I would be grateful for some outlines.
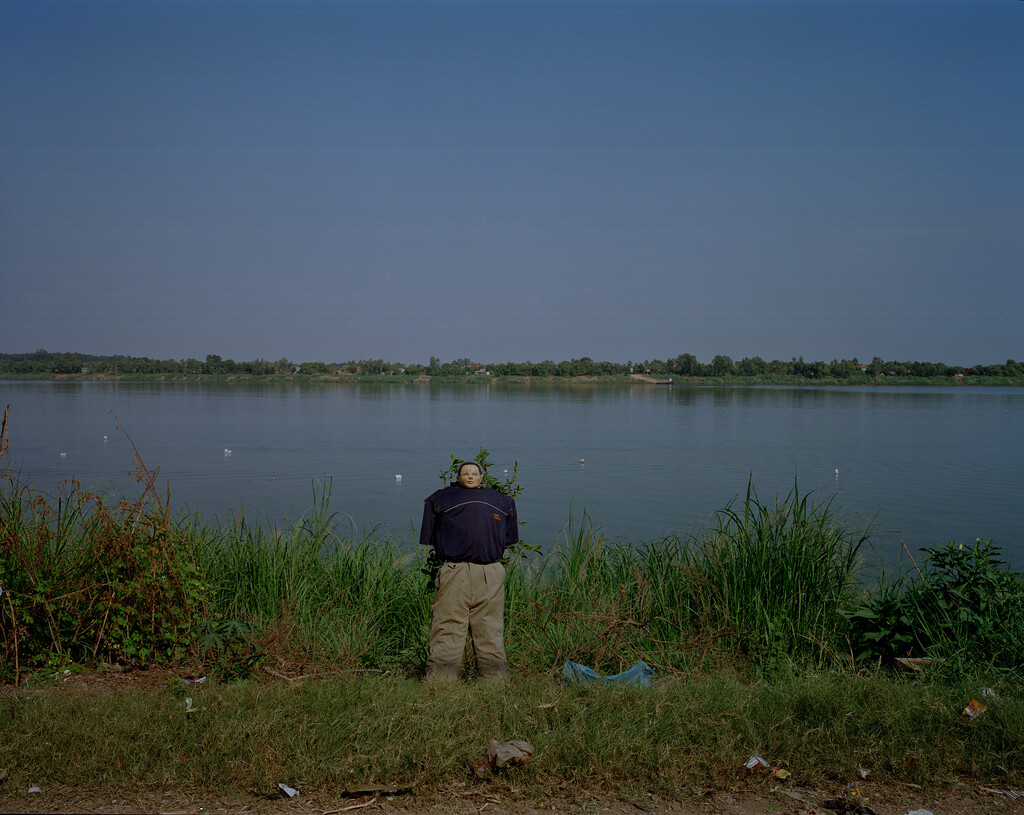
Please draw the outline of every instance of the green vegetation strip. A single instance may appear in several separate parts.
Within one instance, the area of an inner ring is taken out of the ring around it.
[[[262,359],[239,362],[211,354],[202,361],[193,358],[160,360],[122,355],[105,356],[64,352],[54,353],[41,349],[32,353],[14,354],[0,353],[0,376],[19,378],[192,378],[197,377],[289,380],[394,380],[405,382],[418,377],[487,381],[493,378],[508,381],[586,377],[608,381],[631,381],[631,376],[665,384],[665,377],[678,377],[680,382],[718,384],[804,383],[819,384],[1024,384],[1024,364],[1009,358],[1004,364],[981,364],[968,367],[947,365],[941,362],[884,360],[875,356],[869,364],[860,364],[857,358],[830,361],[778,360],[767,361],[756,355],[736,361],[725,355],[715,355],[710,363],[700,363],[694,355],[685,353],[673,358],[628,362],[595,361],[587,357],[558,362],[493,362],[483,365],[464,357],[445,363],[432,356],[428,364],[389,362],[382,359],[351,360],[346,362],[293,362],[285,358],[272,362]]]
[[[472,779],[471,768],[491,740],[525,739],[537,748],[530,763],[498,773],[492,781],[527,794],[560,785],[613,790],[646,789],[673,796],[751,783],[743,764],[753,753],[793,773],[792,784],[830,788],[857,780],[862,767],[877,781],[944,785],[957,779],[1019,787],[1024,749],[1024,703],[1018,686],[998,685],[985,691],[987,710],[970,722],[962,721],[962,707],[981,692],[976,680],[945,684],[872,675],[814,674],[751,685],[728,675],[704,675],[649,689],[571,686],[548,677],[520,676],[507,686],[469,684],[439,690],[413,680],[373,676],[292,683],[249,682],[191,687],[187,692],[198,712],[185,713],[184,687],[132,694],[60,691],[5,693],[0,704],[0,767],[8,767],[14,787],[67,785],[97,791],[203,790],[270,795],[281,782],[306,791],[338,791],[367,784],[409,784],[422,791]]]
[[[534,760],[497,780],[526,790],[556,783],[627,790],[640,785],[673,794],[736,783],[755,752],[808,784],[850,780],[861,766],[883,780],[941,784],[962,776],[1010,788],[1021,787],[1024,743],[1024,578],[1001,562],[998,548],[986,540],[927,549],[912,572],[866,579],[862,560],[872,529],[852,526],[830,504],[798,492],[764,503],[752,488],[690,535],[614,546],[583,516],[539,555],[524,548],[512,553],[507,588],[506,643],[515,680],[508,687],[475,684],[470,654],[465,684],[442,691],[422,684],[430,604],[424,554],[399,539],[342,533],[325,490],[306,517],[284,530],[239,519],[216,527],[197,517],[176,518],[140,459],[138,500],[113,502],[69,482],[56,497],[40,493],[7,472],[0,475],[0,680],[14,685],[0,696],[0,764],[18,783],[86,785],[91,789],[211,787],[269,793],[277,782],[323,790],[367,783],[433,786],[463,781],[492,738],[528,740],[538,748]],[[185,686],[174,680],[157,693],[115,694],[45,689],[57,678],[105,663],[210,676],[208,684],[187,686],[195,712],[185,713]],[[612,675],[643,659],[666,683],[646,690],[567,687],[557,676],[567,659]],[[986,710],[964,722],[964,709],[974,700]],[[910,676],[907,658],[921,671]]]

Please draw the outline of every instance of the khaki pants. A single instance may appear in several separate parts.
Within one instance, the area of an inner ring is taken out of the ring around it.
[[[505,587],[505,569],[500,563],[483,565],[463,562],[442,564],[436,583],[437,588],[432,607],[428,657],[426,671],[428,679],[458,681],[464,654],[467,631],[471,636],[480,678],[506,678],[507,664],[503,641],[503,618]]]

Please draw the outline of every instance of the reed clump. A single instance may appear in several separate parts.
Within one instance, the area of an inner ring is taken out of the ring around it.
[[[762,671],[799,662],[812,667],[840,662],[845,621],[840,612],[854,601],[860,590],[860,551],[871,529],[851,529],[840,520],[828,502],[819,503],[795,489],[772,504],[762,503],[750,484],[741,505],[731,504],[716,514],[715,523],[684,538],[666,537],[639,546],[610,544],[586,519],[573,529],[571,525],[546,560],[532,568],[522,566],[510,579],[509,606],[516,655],[531,667],[552,670],[570,658],[613,673],[642,659],[666,671],[687,671],[729,665]]]
[[[202,530],[196,554],[209,589],[209,613],[217,619],[244,619],[263,632],[269,651],[292,668],[316,665],[345,669],[359,668],[413,672],[423,660],[430,598],[426,591],[421,558],[404,548],[402,540],[370,530],[362,534],[341,534],[336,514],[330,511],[330,485],[314,489],[314,509],[285,531],[247,523],[243,520],[226,528],[211,528],[194,519],[195,528]]]

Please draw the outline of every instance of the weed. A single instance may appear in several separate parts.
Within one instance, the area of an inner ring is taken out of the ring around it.
[[[1000,555],[1001,550],[989,540],[976,540],[973,545],[949,544],[925,549],[924,568],[915,579],[911,574],[886,583],[884,576],[876,594],[845,612],[850,624],[850,635],[858,660],[890,662],[899,656],[931,659],[949,673],[965,674],[980,666],[993,670],[1019,672],[1024,666],[1024,645],[1019,634],[1024,628],[1024,579],[1020,573],[1010,572]]]
[[[240,679],[249,677],[256,671],[264,657],[264,650],[253,638],[253,626],[249,623],[233,619],[225,619],[218,622],[205,620],[197,624],[195,632],[201,660],[210,665],[215,673],[225,679]]]
[[[142,489],[138,499],[113,501],[84,489],[76,480],[64,481],[55,497],[37,492],[6,470],[0,472],[0,580],[5,601],[0,609],[0,636],[5,658],[0,669],[0,678],[17,682],[23,670],[33,670],[57,660],[75,663],[99,659],[136,664],[182,659],[189,652],[193,612],[205,602],[205,587],[194,558],[193,541],[173,520],[168,509],[169,496],[162,497],[156,487],[157,471],[148,470],[135,450],[135,479]]]

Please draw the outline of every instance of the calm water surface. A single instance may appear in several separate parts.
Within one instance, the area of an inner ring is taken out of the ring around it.
[[[611,537],[639,541],[696,528],[753,482],[762,500],[789,492],[797,478],[802,491],[819,491],[854,520],[877,519],[876,545],[895,560],[902,539],[910,549],[954,539],[992,538],[1010,552],[1014,566],[1024,565],[1024,388],[710,388],[573,385],[321,385],[2,382],[0,406],[10,404],[9,433],[14,464],[39,487],[49,488],[72,475],[87,485],[132,494],[130,444],[114,423],[123,425],[150,468],[159,467],[161,483],[170,482],[173,506],[223,521],[243,510],[247,519],[294,520],[312,507],[314,485],[331,484],[333,510],[360,529],[376,526],[410,539],[418,528],[423,498],[441,485],[437,472],[454,454],[466,458],[487,447],[497,474],[517,461],[524,492],[518,501],[525,539],[544,545],[584,512]]]

